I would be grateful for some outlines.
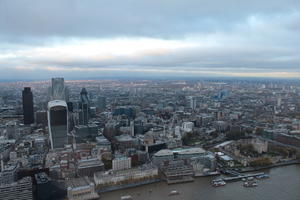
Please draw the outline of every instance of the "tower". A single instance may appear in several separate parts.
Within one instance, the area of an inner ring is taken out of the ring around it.
[[[86,125],[88,124],[89,116],[89,106],[90,106],[87,90],[84,88],[82,88],[82,90],[80,94],[81,98],[80,109],[81,107],[81,124]]]
[[[34,123],[34,118],[33,101],[33,94],[30,87],[25,87],[23,91],[22,92],[22,98],[23,108],[24,124],[26,125]]]
[[[66,102],[61,100],[53,100],[55,101],[50,101],[48,104],[48,111],[47,116],[48,114],[48,120],[49,134],[51,146],[52,149],[61,148],[65,147],[63,146],[68,143],[68,108]]]
[[[50,100],[63,100],[67,102],[68,102],[69,98],[69,92],[67,87],[65,87],[64,80],[64,78],[52,78],[51,81],[51,87],[49,89],[49,94]]]
[[[100,111],[104,111],[106,108],[106,98],[103,96],[98,96],[97,100],[98,104],[98,107]]]
[[[189,107],[193,110],[195,110],[196,109],[197,101],[195,97],[191,96],[189,96],[188,99],[189,103],[188,101],[189,105]]]

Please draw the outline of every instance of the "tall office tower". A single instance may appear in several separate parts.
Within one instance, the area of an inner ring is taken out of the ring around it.
[[[282,101],[281,97],[278,97],[277,100],[277,106],[280,107],[282,102]]]
[[[74,109],[73,102],[67,102],[68,110],[69,112],[73,112]]]
[[[197,105],[197,101],[196,98],[192,98],[191,103],[191,107],[194,111],[195,110]]]
[[[49,135],[52,149],[61,148],[63,148],[65,144],[67,144],[68,139],[67,134],[68,136],[68,110],[66,102],[61,100],[53,100],[55,101],[50,101],[48,104],[48,114],[47,112],[48,119]]]
[[[69,91],[67,87],[65,87],[64,80],[64,78],[52,78],[51,83],[51,87],[49,88],[49,92],[50,100],[63,100],[67,102],[69,101]]]
[[[100,96],[98,96],[97,100],[98,104],[98,108],[100,111],[104,111],[106,108],[106,97]]]
[[[34,118],[33,101],[33,95],[30,87],[25,87],[23,91],[22,92],[23,109],[24,123],[26,125],[34,123]]]
[[[14,121],[10,121],[6,123],[6,135],[8,139],[15,139],[17,138],[19,134],[19,130],[16,122]]]
[[[84,125],[87,125],[88,124],[89,116],[89,106],[90,106],[87,90],[84,88],[82,88],[82,90],[80,94],[81,96],[80,109],[81,107],[81,121],[80,123]]]
[[[194,110],[196,109],[197,101],[195,97],[191,96],[188,97],[189,101],[189,105],[190,103],[189,107]]]

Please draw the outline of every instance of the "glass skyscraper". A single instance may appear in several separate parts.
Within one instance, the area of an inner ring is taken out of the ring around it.
[[[50,101],[48,104],[48,119],[49,135],[52,149],[61,148],[65,147],[63,146],[68,143],[68,110],[66,102],[61,100],[53,100],[55,101]]]

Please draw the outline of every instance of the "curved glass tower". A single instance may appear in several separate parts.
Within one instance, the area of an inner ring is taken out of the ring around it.
[[[50,101],[48,104],[48,120],[49,134],[51,146],[52,149],[61,148],[63,148],[65,144],[67,144],[68,140],[67,136],[68,132],[68,110],[66,102],[61,100],[53,100],[55,101]]]

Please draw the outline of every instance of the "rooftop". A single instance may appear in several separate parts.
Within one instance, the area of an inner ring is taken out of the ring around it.
[[[81,177],[83,178],[79,178],[69,179],[67,182],[67,186],[73,189],[74,188],[86,186],[89,186],[91,182],[89,178],[87,177]]]
[[[50,108],[56,106],[60,106],[67,107],[67,105],[65,101],[61,100],[52,100],[54,101],[49,101],[48,104],[48,108]]]
[[[204,149],[200,148],[187,148],[185,149],[174,149],[173,151],[174,153],[183,154],[201,154],[206,152]]]
[[[162,150],[161,150],[154,154],[156,156],[172,156],[173,155],[173,151],[172,151],[168,149],[164,149]]]
[[[94,158],[90,159],[83,159],[78,161],[78,168],[85,168],[89,167],[102,166],[104,165],[102,161],[97,158]]]
[[[123,135],[115,136],[116,140],[125,142],[128,141],[132,141],[133,139],[130,135],[124,134]]]

